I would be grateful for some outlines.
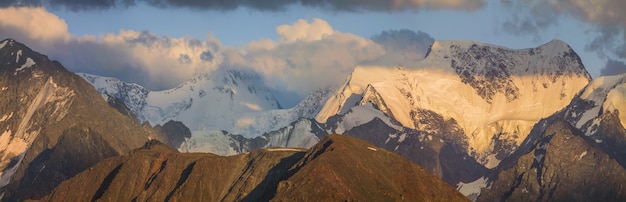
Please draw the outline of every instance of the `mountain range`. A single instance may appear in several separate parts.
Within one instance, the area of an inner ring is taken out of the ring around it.
[[[107,159],[95,166],[60,185],[42,200],[47,201],[89,200],[138,201],[165,201],[174,200],[191,201],[201,199],[211,201],[268,201],[314,200],[334,201],[338,200],[359,201],[367,200],[386,201],[411,200],[428,201],[466,201],[467,199],[453,188],[429,172],[394,153],[376,147],[362,140],[338,135],[330,135],[308,150],[288,148],[269,148],[227,157],[204,153],[179,153],[167,146],[156,142],[152,142],[126,156]],[[83,185],[86,180],[94,182],[87,185]]]
[[[0,87],[2,94],[0,101],[0,156],[0,166],[2,173],[0,179],[0,189],[3,199],[16,200],[41,197],[63,181],[94,165],[105,158],[124,154],[142,145],[151,138],[158,139],[165,139],[163,134],[134,120],[130,117],[123,115],[113,108],[82,78],[66,70],[61,64],[33,51],[29,48],[11,39],[0,41]]]
[[[3,147],[1,187],[6,200],[32,199],[63,200],[77,197],[86,199],[152,200],[202,198],[220,200],[288,200],[314,198],[361,200],[377,198],[383,200],[445,200],[422,198],[430,193],[453,195],[445,186],[436,186],[434,191],[419,184],[426,175],[415,175],[413,164],[404,165],[405,158],[451,185],[471,200],[487,201],[568,200],[624,201],[623,188],[626,182],[626,74],[592,79],[574,50],[562,41],[554,40],[538,47],[518,50],[472,41],[435,41],[424,59],[417,61],[395,61],[383,60],[357,66],[341,86],[314,91],[295,107],[283,109],[259,75],[253,70],[224,68],[202,75],[169,90],[151,91],[139,85],[89,74],[74,74],[64,69],[61,64],[35,52],[23,45],[10,39],[0,42],[1,90],[8,92],[0,103],[0,143]],[[241,167],[242,172],[231,170],[226,174],[210,174],[197,167],[224,170]],[[69,189],[90,179],[98,179],[96,183],[79,190]],[[387,150],[401,156],[358,155]],[[197,195],[198,184],[212,184],[204,195]],[[123,190],[118,187],[131,183],[134,188]],[[224,167],[216,167],[215,162],[230,162]],[[189,152],[209,152],[220,156]],[[219,179],[196,177],[209,175]],[[143,177],[133,175],[141,170]],[[362,176],[378,176],[366,180]]]

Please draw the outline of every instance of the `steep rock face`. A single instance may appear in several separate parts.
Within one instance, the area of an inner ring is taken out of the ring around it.
[[[491,183],[491,188],[483,189],[478,201],[622,201],[626,200],[626,170],[613,158],[612,158],[597,145],[573,133],[577,130],[564,121],[558,121],[548,127],[542,135],[532,145],[531,150],[519,158],[515,166],[505,169],[497,175],[497,179]]]
[[[58,186],[51,194],[45,197],[42,201],[60,201],[75,200],[82,201],[103,199],[120,201],[173,200],[241,201],[328,200],[416,200],[439,201],[461,201],[468,200],[448,185],[435,176],[395,154],[369,144],[361,140],[343,136],[331,135],[308,151],[288,148],[271,148],[229,157],[223,157],[210,154],[188,153],[178,153],[156,142],[152,142],[128,156],[107,159]],[[85,181],[95,182],[85,184]]]
[[[158,139],[162,140],[168,145],[172,146],[173,148],[177,148],[181,146],[186,140],[191,137],[191,133],[189,129],[185,125],[180,122],[176,121],[169,121],[162,126],[158,125],[153,128],[164,137]]]
[[[612,163],[599,163],[605,155],[618,163],[622,168],[626,167],[624,153],[626,131],[619,116],[621,107],[626,101],[624,96],[615,96],[623,86],[625,75],[596,78],[577,94],[567,106],[554,114],[539,121],[533,128],[519,148],[502,160],[499,166],[491,171],[489,175],[481,179],[484,188],[489,183],[513,183],[510,177],[511,169],[523,169],[525,165],[521,159],[533,154],[539,144],[546,141],[546,134],[548,135],[550,128],[567,126],[569,133],[577,136],[572,144],[578,147],[592,147],[599,150],[595,156],[603,156],[599,158],[593,157],[597,161],[594,166],[598,173],[593,175],[614,174],[619,171],[611,168]],[[579,181],[580,176],[575,175],[560,175],[560,180],[568,183],[554,183],[550,186],[566,186],[573,181]],[[583,152],[575,147],[565,147],[559,146],[550,148],[557,149],[562,153],[570,153]],[[500,190],[496,193],[491,193],[483,197],[487,200],[493,200],[504,195],[505,191]],[[583,168],[587,166],[586,161],[572,161],[570,166]],[[551,161],[560,162],[568,158],[560,159],[555,156]],[[509,200],[520,200],[508,193]],[[500,175],[506,175],[510,178],[501,179]],[[612,110],[603,110],[605,104],[606,108]],[[474,192],[480,195],[480,190]],[[584,187],[578,183],[578,187]],[[519,179],[515,183],[520,183]],[[591,174],[583,174],[587,176]]]
[[[586,137],[592,140],[596,143],[612,157],[616,159],[622,165],[626,168],[626,74],[602,77],[595,79],[576,96],[569,105],[554,116],[566,120]]]
[[[344,114],[330,117],[324,126],[327,133],[340,133],[365,140],[377,146],[394,152],[418,164],[450,184],[455,185],[461,182],[470,182],[486,174],[488,170],[465,152],[468,146],[461,129],[452,121],[446,120],[438,114],[428,111],[420,110],[421,115],[428,118],[428,128],[417,130],[401,126],[397,121],[387,117],[370,103],[359,106],[353,107]]]
[[[55,61],[51,61],[46,57],[11,39],[0,41],[0,89],[3,95],[0,100],[0,185],[4,200],[20,200],[43,197],[59,183],[107,157],[123,154],[141,145],[151,136],[156,136],[153,130],[144,127],[110,107],[90,85],[78,76],[67,71],[62,65]]]
[[[589,82],[590,78],[576,54],[567,44],[555,40],[536,48],[513,50],[488,44],[466,41],[435,41],[425,59],[406,67],[361,66],[356,68],[343,86],[329,99],[316,118],[320,123],[327,123],[330,117],[347,113],[352,107],[371,103],[386,116],[398,121],[402,127],[425,131],[437,131],[440,126],[430,124],[432,117],[440,117],[461,130],[463,134],[462,141],[467,143],[467,152],[488,168],[495,168],[501,160],[516,149],[528,134],[535,123],[566,106],[575,95],[580,90]]]

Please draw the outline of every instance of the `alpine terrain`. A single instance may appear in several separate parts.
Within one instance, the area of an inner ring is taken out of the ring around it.
[[[66,70],[61,64],[46,57],[11,39],[7,39],[0,42],[0,103],[0,196],[2,200],[17,201],[41,198],[63,181],[94,165],[105,158],[124,154],[144,144],[149,138],[162,139],[165,143],[169,139],[163,130],[158,131],[142,125],[130,116],[126,116],[103,100],[96,90],[80,77]]]
[[[424,59],[417,62],[409,62],[391,68],[393,61],[380,61],[375,65],[357,67],[335,94],[329,99],[315,119],[324,125],[328,133],[346,134],[368,140],[378,146],[394,151],[423,166],[457,188],[467,196],[477,196],[481,188],[488,186],[485,176],[498,166],[500,162],[517,150],[529,134],[535,124],[566,106],[591,79],[576,53],[565,42],[554,40],[535,48],[515,50],[483,43],[467,41],[435,41]]]
[[[468,201],[465,197],[434,175],[402,157],[358,139],[337,135],[330,135],[308,150],[288,148],[270,148],[228,157],[198,153],[180,153],[166,146],[154,141],[126,156],[107,159],[58,186],[44,201],[66,201],[70,200],[87,201],[103,200],[124,201],[191,201],[201,199],[209,201],[300,201],[307,200],[342,201]],[[85,181],[93,182],[85,185]]]
[[[284,141],[292,136],[288,132],[299,126],[289,126],[300,119],[313,119],[331,93],[331,89],[320,89],[312,93],[297,105],[288,109],[282,108],[258,74],[250,70],[220,69],[212,73],[201,75],[172,89],[161,91],[150,91],[137,84],[127,83],[114,78],[85,74],[78,74],[95,86],[97,90],[106,96],[116,98],[125,104],[136,115],[140,122],[145,122],[162,125],[171,120],[179,121],[190,129],[191,135],[178,149],[185,152],[209,152],[221,155],[233,155],[259,148],[275,146],[296,147],[303,147],[308,148],[318,142],[319,138],[313,133],[304,134],[300,133],[290,142]],[[267,134],[261,138],[257,138],[266,133],[274,131],[288,126],[285,133],[271,135]]]
[[[434,41],[424,59],[412,60],[388,54],[375,61],[357,66],[341,86],[313,91],[295,107],[283,109],[262,77],[254,70],[221,67],[213,72],[199,75],[173,89],[154,91],[113,78],[86,74],[75,75],[15,41],[5,39],[0,46],[2,70],[1,91],[7,92],[0,105],[0,142],[3,149],[1,187],[9,199],[76,200],[186,200],[193,199],[250,201],[323,199],[332,200],[466,200],[458,192],[471,200],[486,201],[624,201],[626,197],[626,74],[592,79],[575,51],[563,41],[554,40],[534,48],[513,49],[472,41]]]
[[[623,115],[626,109],[626,74],[596,78],[577,94],[570,104],[555,114],[539,122],[533,129],[530,135],[516,152],[505,159],[500,167],[495,170],[494,174],[488,176],[486,182],[492,185],[488,188],[483,190],[479,199],[484,201],[505,200],[526,201],[530,200],[541,201],[551,200],[562,201],[626,201],[626,149],[626,119]]]

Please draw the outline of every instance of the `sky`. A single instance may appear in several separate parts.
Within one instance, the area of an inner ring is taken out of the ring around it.
[[[472,40],[517,49],[536,47],[553,39],[565,41],[578,53],[592,78],[626,72],[626,1],[618,0],[587,1],[583,0],[353,0],[162,0],[0,0],[0,39],[12,38],[60,62],[71,71],[115,77],[127,82],[137,83],[151,90],[162,90],[174,87],[199,74],[209,73],[221,68],[234,68],[253,69],[266,79],[267,85],[276,91],[283,106],[292,106],[309,92],[318,88],[341,84],[355,67],[391,53],[400,53],[419,60],[434,40]]]

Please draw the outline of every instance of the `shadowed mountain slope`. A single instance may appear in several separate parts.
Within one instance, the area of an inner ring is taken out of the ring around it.
[[[0,41],[0,122],[0,191],[4,200],[20,201],[26,199],[36,199],[45,195],[61,182],[90,167],[105,158],[126,153],[144,144],[149,137],[159,138],[159,134],[152,129],[141,125],[133,119],[122,114],[105,102],[92,86],[80,77],[66,70],[61,64],[46,57],[11,39]]]
[[[384,201],[463,201],[467,199],[443,181],[415,164],[393,153],[377,147],[358,139],[339,135],[330,135],[309,150],[285,148],[270,148],[234,156],[224,157],[210,154],[188,153],[179,153],[160,143],[154,141],[135,151],[131,155],[107,159],[62,184],[42,200],[46,201],[89,200],[122,201],[157,201],[170,200],[185,201],[194,200],[217,201],[284,201],[288,200],[359,201],[367,200]],[[87,181],[94,183],[83,183]]]

